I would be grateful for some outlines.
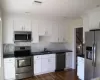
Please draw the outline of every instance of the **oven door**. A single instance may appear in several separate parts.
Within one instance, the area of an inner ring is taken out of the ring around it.
[[[33,60],[31,56],[27,57],[16,58],[16,74],[22,73],[29,72],[33,71],[33,61],[32,63]]]

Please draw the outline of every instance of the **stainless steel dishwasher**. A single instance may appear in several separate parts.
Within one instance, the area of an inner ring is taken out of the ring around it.
[[[56,71],[64,70],[65,66],[65,53],[58,52],[60,53],[56,53]]]

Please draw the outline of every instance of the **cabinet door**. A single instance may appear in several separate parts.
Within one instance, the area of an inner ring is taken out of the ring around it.
[[[48,71],[48,58],[44,58],[44,60],[42,57],[42,73],[47,73]]]
[[[9,80],[10,79],[15,79],[15,63],[14,59],[4,59],[4,78]]]
[[[31,20],[27,19],[15,19],[14,22],[14,31],[31,31]]]
[[[31,24],[31,20],[27,19],[23,20],[24,22],[24,31],[32,31]]]
[[[13,30],[13,19],[7,18],[6,20],[6,17],[3,21],[3,28],[2,26],[3,30],[2,28],[3,32],[2,30],[3,34],[3,43],[8,44],[13,44],[14,42],[14,37],[13,33],[14,35]]]
[[[79,79],[84,80],[84,58],[78,57],[78,61],[76,62],[78,62],[77,67],[77,74],[79,78]]]
[[[34,74],[36,75],[41,73],[41,59],[38,59],[34,60]]]
[[[47,21],[45,25],[45,36],[51,36],[52,34],[52,22],[51,21]]]
[[[57,22],[53,22],[52,27],[52,31],[51,42],[59,42],[58,30],[58,26]]]
[[[48,63],[48,68],[49,72],[51,72],[55,71],[55,66],[56,62],[55,64],[55,58],[49,58],[48,61],[49,65]]]
[[[14,31],[23,31],[24,29],[24,20],[22,19],[14,19]]]
[[[71,53],[66,53],[66,68],[72,68],[72,53],[70,52]]]
[[[39,42],[39,38],[38,29],[38,21],[34,20],[33,22],[32,20],[32,43],[38,43]]]
[[[58,25],[59,26],[58,29],[59,41],[59,42],[63,42],[64,38],[64,31],[63,26],[60,22]]]
[[[46,29],[45,27],[46,23],[45,21],[40,20],[38,21],[39,29],[39,34],[40,36],[44,36],[45,34],[45,30],[46,32],[45,28]]]
[[[67,36],[66,31],[67,31],[66,26],[65,27],[63,23],[59,23],[59,30],[58,28],[59,32],[58,30],[59,38],[59,42],[66,42],[67,40],[65,39],[67,38],[66,34]]]

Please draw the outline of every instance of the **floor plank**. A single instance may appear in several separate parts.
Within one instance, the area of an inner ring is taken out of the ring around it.
[[[26,79],[23,80],[79,80],[77,78],[76,71],[74,70],[68,70],[66,71],[62,71],[49,73],[36,76]]]

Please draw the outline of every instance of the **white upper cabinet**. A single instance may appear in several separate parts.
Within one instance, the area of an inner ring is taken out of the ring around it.
[[[42,20],[44,21],[40,20],[38,24],[39,24],[39,35],[42,36],[51,36],[52,32],[52,22],[50,21]]]
[[[38,21],[36,20],[32,20],[32,43],[38,43],[39,42],[39,38],[38,27]]]
[[[2,26],[3,30],[3,43],[6,44],[13,44],[14,42],[14,37],[13,24],[13,19],[8,18],[4,18],[3,21],[3,28]]]
[[[52,25],[52,31],[51,42],[66,42],[67,40],[67,35],[66,37],[67,33],[66,35],[67,31],[66,33],[67,29],[66,26],[61,22],[54,22]]]
[[[57,22],[53,22],[52,25],[52,31],[51,42],[59,42],[59,37],[58,30],[58,26]]]
[[[58,33],[59,37],[59,42],[67,42],[67,35],[66,37],[67,33],[66,35],[67,31],[66,33],[67,30],[66,25],[65,27],[63,23],[61,24],[59,24],[59,26],[58,31],[59,29]]]
[[[31,31],[31,20],[27,19],[22,19],[18,18],[20,19],[14,19],[14,31]]]
[[[46,25],[45,21],[40,20],[38,21],[39,29],[39,34],[40,36],[44,36],[45,34],[45,23]]]

